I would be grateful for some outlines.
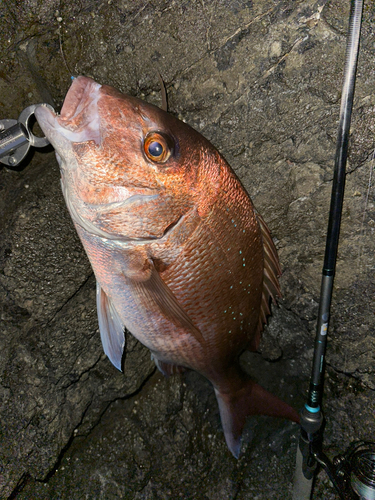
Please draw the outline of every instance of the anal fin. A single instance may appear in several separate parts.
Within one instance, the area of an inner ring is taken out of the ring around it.
[[[177,374],[183,373],[188,369],[182,366],[169,363],[159,360],[157,356],[153,354],[151,356],[154,361],[156,366],[163,375],[167,378],[172,375]]]

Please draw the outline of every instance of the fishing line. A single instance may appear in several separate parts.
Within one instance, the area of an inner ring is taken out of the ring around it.
[[[58,10],[55,14],[56,16],[56,21],[58,25],[58,31],[59,43],[60,53],[63,60],[65,66],[70,76],[71,74],[72,76],[72,72],[67,62],[63,49],[63,44],[61,30],[63,19],[60,15]]]
[[[367,212],[368,204],[370,196],[372,186],[372,182],[373,172],[375,168],[375,149],[374,149],[371,156],[369,177],[366,194],[362,219],[359,240],[360,241],[358,253],[358,276],[362,275],[362,268],[361,264],[363,247],[363,240],[365,233],[364,229]]]

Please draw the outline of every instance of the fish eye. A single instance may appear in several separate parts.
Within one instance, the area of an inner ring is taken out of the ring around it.
[[[173,142],[171,138],[165,134],[158,132],[150,132],[146,137],[144,143],[144,152],[147,158],[152,161],[158,163],[162,163],[166,162],[172,153],[173,149]]]
[[[156,141],[154,141],[150,143],[148,147],[148,153],[155,158],[157,158],[161,157],[164,151],[163,145]]]

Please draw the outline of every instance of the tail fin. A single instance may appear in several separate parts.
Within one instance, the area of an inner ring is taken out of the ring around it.
[[[266,390],[255,382],[247,378],[239,389],[234,393],[223,393],[219,390],[215,388],[215,392],[219,407],[222,424],[227,445],[234,457],[238,458],[241,446],[241,434],[246,421],[247,416],[257,414],[283,418],[299,423],[299,415],[293,408],[283,401]]]

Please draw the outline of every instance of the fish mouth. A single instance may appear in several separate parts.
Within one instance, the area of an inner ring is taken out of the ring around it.
[[[132,237],[122,234],[110,232],[100,227],[92,221],[86,218],[78,211],[76,206],[71,200],[67,193],[66,188],[62,182],[62,188],[68,209],[74,222],[90,235],[98,237],[104,241],[112,241],[118,244],[124,244],[131,243],[135,244],[140,243],[151,243],[156,240],[161,240],[169,235],[181,222],[185,218],[186,214],[181,215],[178,217],[168,225],[160,236],[153,236],[149,235],[142,237]],[[158,198],[159,194],[145,196],[133,195],[121,202],[115,202],[105,205],[106,210],[120,208],[143,200],[147,197],[148,201]],[[96,211],[100,210],[101,206],[96,204],[95,209]]]
[[[92,140],[99,146],[101,142],[100,125],[100,118],[98,108],[98,102],[100,98],[100,89],[102,86],[90,78],[81,75],[73,80],[72,84],[65,98],[60,115],[57,114],[42,105],[38,106],[35,110],[35,115],[44,133],[61,157],[64,157],[64,150],[72,143],[86,142]]]
[[[85,108],[90,107],[93,100],[97,100],[101,85],[96,82],[91,78],[83,76],[80,76],[74,79],[66,95],[60,114],[60,121],[71,121],[72,124]]]

